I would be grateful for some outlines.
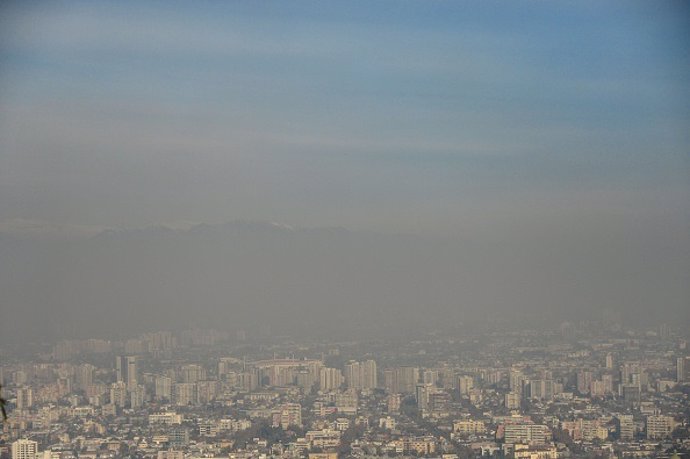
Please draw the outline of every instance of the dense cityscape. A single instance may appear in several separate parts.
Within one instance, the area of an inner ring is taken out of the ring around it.
[[[0,9],[0,459],[690,459],[690,1],[320,0],[145,1],[129,0],[3,0]]]
[[[384,340],[328,342],[273,335],[270,329],[224,331],[193,329],[180,332],[158,331],[119,341],[84,339],[22,347],[22,352],[3,351],[1,378],[9,416],[3,423],[2,458],[85,459],[131,458],[176,459],[223,457],[231,459],[298,458],[319,459],[393,457],[429,457],[447,459],[478,457],[546,459],[568,458],[685,457],[690,449],[690,352],[685,331],[666,324],[648,329],[632,329],[616,324],[615,318],[594,323],[564,323],[550,330],[459,327],[456,332],[438,331]]]

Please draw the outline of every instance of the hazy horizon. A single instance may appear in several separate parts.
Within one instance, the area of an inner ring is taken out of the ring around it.
[[[594,320],[608,307],[637,325],[647,320],[690,324],[690,9],[683,2],[308,2],[62,2],[4,2],[0,13],[0,342],[64,335],[90,336],[199,325],[266,323],[291,330],[404,329],[500,315],[543,317],[545,321]]]

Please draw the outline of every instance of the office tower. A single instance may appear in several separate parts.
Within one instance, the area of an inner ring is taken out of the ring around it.
[[[343,384],[344,379],[342,374],[340,370],[336,368],[329,368],[325,367],[320,369],[319,380],[319,384],[320,390],[325,391],[329,391],[337,389]]]
[[[432,386],[429,384],[421,383],[416,385],[415,397],[418,409],[423,411],[428,409],[429,405],[429,397]]]
[[[26,439],[19,439],[11,444],[12,455],[12,459],[35,459],[38,452],[37,442]]]
[[[127,361],[125,356],[115,356],[116,382],[126,382],[127,378]]]
[[[469,396],[470,391],[473,389],[474,381],[474,377],[466,375],[458,376],[458,386],[459,392],[461,396]]]
[[[422,411],[427,411],[430,407],[430,403],[431,397],[434,392],[434,387],[429,383],[418,383],[415,392],[415,399],[417,403],[417,408]]]
[[[116,356],[116,378],[118,382],[124,382],[130,391],[138,385],[138,373],[137,356]]]
[[[677,374],[677,382],[682,383],[690,381],[690,357],[686,356],[677,358],[677,366],[676,370]]]
[[[133,356],[127,356],[127,377],[126,382],[128,390],[132,390],[138,386],[138,366],[137,357]]]
[[[16,409],[21,410],[31,408],[33,405],[33,392],[32,388],[28,386],[24,386],[17,389],[16,398]]]
[[[631,384],[627,385],[620,385],[620,394],[623,398],[630,406],[635,407],[639,406],[641,398],[640,388],[639,384]]]
[[[623,441],[631,441],[634,439],[635,429],[634,420],[632,415],[618,415],[617,418],[617,428],[619,439]]]
[[[628,362],[622,365],[621,374],[621,383],[624,385],[640,385],[640,375],[643,371],[639,362]]]

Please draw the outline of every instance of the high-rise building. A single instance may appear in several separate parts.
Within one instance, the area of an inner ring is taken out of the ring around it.
[[[35,459],[38,451],[38,446],[37,442],[31,440],[25,439],[19,439],[11,444],[12,455],[12,459]]]
[[[18,410],[27,409],[33,407],[33,391],[31,387],[27,386],[24,386],[17,389],[16,396],[16,406]]]
[[[177,406],[198,405],[198,397],[197,384],[193,383],[178,383],[173,385],[173,400]]]
[[[309,360],[287,359],[272,359],[253,362],[251,365],[257,376],[257,380],[260,386],[270,386],[283,387],[295,384],[297,372],[306,369],[310,374],[310,378],[315,382],[319,380],[319,371],[323,366],[323,362],[313,359]]]
[[[180,382],[187,383],[194,383],[203,380],[207,379],[206,375],[206,371],[201,365],[195,364],[190,364],[184,365],[180,368]]]
[[[121,408],[125,407],[128,401],[127,396],[127,387],[124,381],[119,381],[112,384],[110,390],[110,403],[117,407]]]
[[[675,426],[673,417],[661,415],[652,415],[647,417],[646,422],[646,435],[648,439],[658,439],[669,438]]]
[[[116,356],[116,377],[118,382],[124,382],[129,390],[134,389],[138,384],[138,373],[137,356]]]
[[[351,361],[345,365],[345,381],[348,388],[360,390],[371,390],[377,388],[377,368],[375,360],[368,360],[363,362]]]
[[[130,395],[130,407],[133,409],[138,409],[143,407],[145,400],[145,387],[142,385],[138,385],[133,389],[131,390]]]
[[[641,395],[640,388],[639,384],[630,384],[628,385],[621,385],[619,389],[620,394],[626,403],[633,407],[639,406],[641,399]]]
[[[623,441],[633,441],[635,432],[635,427],[634,420],[632,415],[618,415],[617,418],[617,430],[619,439]]]
[[[237,374],[237,386],[246,392],[250,392],[256,390],[259,386],[259,380],[257,372],[246,371]]]
[[[583,370],[577,373],[577,389],[579,393],[584,394],[589,394],[591,391],[592,376],[592,372],[587,370]]]
[[[518,392],[522,394],[523,390],[523,386],[526,379],[526,377],[520,370],[516,369],[511,369],[509,376],[509,387],[512,392]]]
[[[627,362],[622,365],[621,374],[621,383],[624,385],[631,385],[629,384],[637,385],[639,388],[640,382],[640,374],[643,372],[639,362]]]
[[[690,381],[690,357],[685,356],[677,358],[677,366],[676,370],[677,374],[677,382],[682,383]]]
[[[456,374],[454,369],[446,367],[440,371],[440,376],[442,383],[443,388],[448,390],[452,390],[457,388],[457,379]]]
[[[331,368],[325,367],[320,369],[319,380],[319,384],[320,390],[325,391],[329,391],[337,389],[343,384],[344,379],[342,374],[340,370],[336,368]]]
[[[542,400],[551,400],[554,396],[556,392],[554,381],[549,379],[541,379],[537,380],[529,380],[528,386],[529,390],[529,396],[531,399]]]
[[[204,381],[200,381],[196,383],[197,387],[197,391],[198,403],[202,404],[206,404],[211,402],[215,399],[218,394],[219,389],[219,385],[218,381],[212,380],[206,380]]]
[[[461,396],[469,396],[470,391],[473,389],[474,383],[474,377],[466,375],[458,376],[458,388]]]
[[[517,392],[510,392],[505,395],[504,400],[504,404],[507,409],[519,409],[521,404],[521,394]]]
[[[127,363],[126,356],[116,356],[115,359],[116,381],[121,383],[121,381],[126,382],[127,376]]]
[[[367,360],[361,363],[362,373],[362,377],[361,377],[363,389],[369,389],[373,390],[378,386],[377,369],[377,363],[373,360]]]
[[[384,370],[385,386],[389,393],[393,393],[414,394],[416,390],[416,386],[419,380],[419,369],[416,367],[409,367],[401,367],[391,368]]]
[[[602,376],[602,382],[604,385],[604,390],[605,394],[610,394],[614,392],[614,382],[613,375],[609,374],[605,374],[603,375]]]
[[[429,396],[432,388],[431,384],[425,383],[421,383],[416,385],[415,397],[418,409],[423,411],[428,409],[429,401]]]
[[[155,377],[155,396],[156,400],[168,400],[168,401],[172,399],[172,389],[173,381],[171,377],[165,376],[159,376],[161,375]]]
[[[89,386],[93,384],[93,376],[95,368],[93,365],[86,363],[78,366],[75,373],[77,386],[80,389],[86,391]]]

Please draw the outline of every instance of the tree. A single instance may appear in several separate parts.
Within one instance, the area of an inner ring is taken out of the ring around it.
[[[0,409],[3,421],[7,419],[6,406],[7,401],[3,398],[1,396],[2,385],[0,383]]]

